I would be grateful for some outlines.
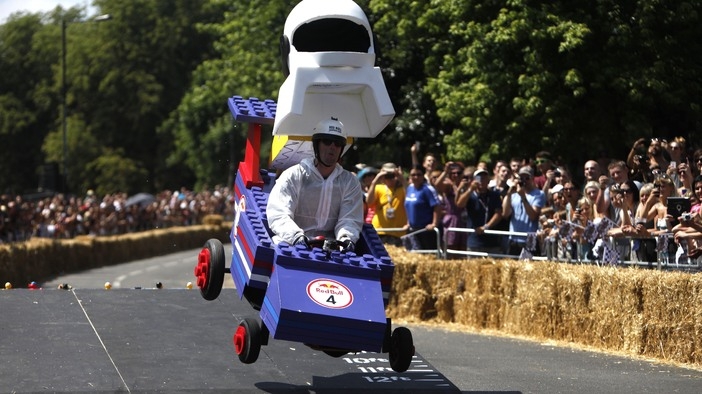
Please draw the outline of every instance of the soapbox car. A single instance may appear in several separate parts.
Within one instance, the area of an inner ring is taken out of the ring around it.
[[[215,239],[208,240],[198,255],[198,261],[194,271],[201,294],[207,300],[215,300],[221,292],[225,273],[231,273],[239,297],[248,301],[254,310],[259,311],[259,318],[246,318],[239,325],[233,337],[234,349],[243,363],[255,363],[262,345],[267,345],[269,337],[303,343],[336,358],[351,352],[369,351],[389,354],[390,367],[397,372],[407,371],[414,355],[414,347],[411,331],[404,327],[391,328],[391,320],[384,315],[390,294],[394,266],[384,246],[373,227],[367,224],[363,227],[354,252],[341,252],[332,240],[317,240],[311,249],[282,242],[278,244],[273,243],[266,215],[266,206],[269,192],[275,181],[275,173],[258,170],[258,149],[260,145],[260,125],[271,122],[275,114],[275,102],[246,99],[236,96],[228,100],[235,119],[248,121],[251,147],[247,147],[246,161],[240,163],[235,182],[236,213],[230,237],[233,248],[231,266],[227,268],[223,244]]]
[[[408,369],[414,355],[412,333],[405,327],[391,328],[391,320],[385,316],[395,267],[372,225],[364,225],[353,252],[337,251],[333,241],[322,242],[311,248],[273,242],[266,214],[266,206],[270,191],[276,180],[276,172],[259,169],[261,126],[271,124],[273,137],[270,168],[281,171],[312,155],[311,133],[316,123],[331,116],[341,116],[350,138],[374,138],[389,124],[395,113],[379,68],[375,66],[375,41],[368,19],[360,7],[351,0],[303,0],[294,7],[286,20],[280,44],[285,80],[280,89],[278,102],[235,96],[228,99],[228,106],[235,120],[249,125],[244,162],[239,163],[234,188],[236,213],[230,236],[233,249],[230,267],[226,267],[224,248],[219,240],[208,240],[199,254],[195,274],[201,294],[206,300],[213,300],[220,294],[225,273],[231,273],[239,297],[248,301],[260,316],[244,319],[239,325],[232,341],[241,362],[255,363],[262,345],[267,345],[269,338],[300,342],[335,357],[351,352],[367,351],[388,353],[392,370],[403,372]]]

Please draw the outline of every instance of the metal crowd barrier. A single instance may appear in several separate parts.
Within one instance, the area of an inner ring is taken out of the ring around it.
[[[587,257],[585,246],[577,242],[569,240],[565,242],[559,237],[547,237],[541,244],[541,254],[530,256],[529,260],[543,260],[602,265],[612,265],[639,266],[651,268],[674,270],[686,270],[695,271],[702,270],[702,257],[691,259],[687,257],[687,242],[676,244],[673,240],[673,233],[666,233],[653,237],[644,238],[636,237],[604,237],[600,243],[595,245],[598,249],[597,258],[591,259]],[[638,259],[634,250],[636,241],[644,240],[651,240],[656,241],[657,261],[642,261]],[[519,258],[523,256],[446,248],[443,254],[446,258],[451,255],[461,255],[479,257],[510,258]],[[535,236],[536,234],[495,230],[485,230],[484,233],[504,236]],[[450,227],[443,231],[451,232],[476,233],[475,229]],[[611,255],[606,259],[604,255],[607,250],[612,253],[616,250],[616,255]],[[612,261],[612,257],[616,257],[616,261]]]
[[[483,252],[455,249],[447,249],[445,251],[445,257],[450,254],[483,257],[512,258],[519,258],[519,255],[515,255]],[[514,232],[498,230],[484,230],[484,234],[488,234],[506,236],[510,236],[510,235],[527,237],[530,233],[522,232]],[[470,228],[450,227],[444,230],[447,232],[452,232],[475,233],[477,230]],[[532,260],[546,260],[546,257],[540,256],[532,256]]]
[[[587,248],[579,242],[567,240],[565,243],[561,237],[547,237],[540,244],[541,254],[528,254],[528,260],[567,262],[571,263],[607,265],[637,266],[667,270],[677,270],[702,271],[702,257],[691,259],[687,257],[687,242],[675,244],[672,233],[666,233],[658,236],[645,238],[637,237],[605,237],[597,244],[598,252],[597,258],[588,258]],[[490,258],[504,258],[521,259],[524,255],[513,255],[505,253],[494,253],[472,250],[445,248],[442,242],[441,231],[436,228],[432,230],[422,229],[404,235],[399,238],[404,241],[413,236],[428,231],[434,231],[436,235],[437,249],[422,249],[408,250],[413,253],[429,253],[434,254],[439,258],[447,258],[453,255]],[[651,240],[656,241],[657,261],[642,261],[638,259],[634,250],[636,241]],[[512,236],[534,237],[537,233],[516,232],[496,230],[485,230],[484,234],[498,235],[504,237]],[[474,233],[477,231],[471,228],[449,227],[444,232]],[[376,231],[386,233],[407,231],[402,228],[377,228]],[[604,250],[616,251],[616,262],[611,257],[605,259]]]
[[[441,232],[437,227],[432,230],[424,229],[420,229],[402,236],[400,238],[403,242],[416,235],[422,233],[426,232],[431,231],[435,232],[436,236],[436,241],[437,249],[410,249],[409,251],[413,253],[431,253],[435,254],[439,258],[445,258],[445,254],[442,246],[441,237]],[[376,228],[376,232],[383,232],[387,233],[392,232],[403,232],[408,230],[404,228]]]

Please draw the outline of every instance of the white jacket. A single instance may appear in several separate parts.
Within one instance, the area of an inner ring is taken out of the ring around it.
[[[314,165],[314,160],[306,157],[300,163],[285,170],[277,180],[269,195],[266,211],[270,229],[274,234],[273,240],[276,244],[282,240],[292,244],[298,235],[303,233],[311,238],[321,235],[339,240],[347,238],[356,243],[363,223],[363,196],[359,181],[353,174],[345,170],[338,164],[328,178],[324,179]]]

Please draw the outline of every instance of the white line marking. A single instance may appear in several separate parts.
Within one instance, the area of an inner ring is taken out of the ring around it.
[[[128,393],[132,393],[130,389],[116,364],[111,356],[97,330],[84,307],[81,300],[77,298],[76,292],[72,290],[74,297],[77,301],[81,308],[88,322],[92,328],[95,334],[118,375]]]

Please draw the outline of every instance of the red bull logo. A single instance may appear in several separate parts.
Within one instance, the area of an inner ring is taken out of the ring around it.
[[[317,279],[310,282],[307,286],[307,293],[310,299],[319,305],[327,308],[338,309],[346,308],[352,304],[353,300],[353,295],[349,288],[343,284],[337,281],[329,279]]]

